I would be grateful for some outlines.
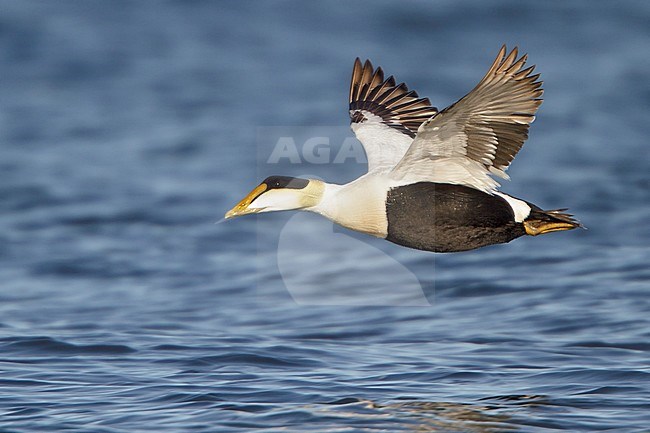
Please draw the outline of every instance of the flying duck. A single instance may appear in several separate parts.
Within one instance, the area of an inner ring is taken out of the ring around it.
[[[403,246],[432,252],[458,252],[511,241],[524,235],[534,236],[582,227],[565,209],[544,210],[533,204],[498,191],[499,185],[493,176],[508,179],[506,171],[528,136],[528,130],[542,101],[540,74],[531,75],[535,66],[525,67],[527,55],[519,57],[516,46],[508,55],[505,44],[485,75],[472,91],[455,103],[440,111],[403,83],[397,84],[392,76],[386,79],[381,68],[374,69],[369,59],[362,63],[357,57],[353,68],[349,96],[351,128],[367,153],[368,173],[347,184],[330,184],[320,180],[278,176],[268,177],[225,215],[226,219],[248,214],[288,210],[303,210],[317,213],[346,228],[378,237]]]

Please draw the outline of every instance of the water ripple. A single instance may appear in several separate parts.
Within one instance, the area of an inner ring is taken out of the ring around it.
[[[126,345],[108,344],[99,344],[79,345],[73,344],[47,337],[22,337],[20,338],[6,338],[0,339],[0,346],[6,354],[35,355],[87,355],[91,356],[96,355],[114,355],[127,354],[136,352],[136,350]]]

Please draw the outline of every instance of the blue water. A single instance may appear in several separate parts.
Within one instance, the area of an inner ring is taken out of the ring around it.
[[[650,2],[520,2],[498,1],[375,2],[61,1],[1,0],[0,9],[0,431],[181,432],[277,431],[310,432],[436,431],[451,432],[650,431],[650,151],[648,146],[650,97]],[[503,189],[546,208],[569,207],[588,228],[452,255],[417,252],[340,229],[313,215],[274,214],[213,224],[267,174],[310,175],[341,183],[361,174],[365,167],[354,159],[333,163],[348,131],[346,100],[349,75],[354,57],[370,58],[441,108],[459,98],[478,81],[503,43],[520,46],[543,75],[546,100]],[[279,136],[293,136],[300,151],[307,136],[330,136],[326,165],[312,161],[267,163]]]

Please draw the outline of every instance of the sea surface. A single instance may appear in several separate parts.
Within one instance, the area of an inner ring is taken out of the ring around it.
[[[481,432],[650,432],[650,1],[489,2],[479,1],[62,1],[0,0],[0,432]],[[510,169],[502,190],[548,209],[569,207],[587,228],[456,254],[422,253],[342,229],[313,214],[278,213],[221,221],[224,213],[269,174],[317,177],[342,184],[365,172],[364,156],[348,129],[347,96],[350,72],[355,57],[368,58],[442,108],[466,94],[481,78],[503,43],[527,53],[544,80],[545,98],[527,143]]]

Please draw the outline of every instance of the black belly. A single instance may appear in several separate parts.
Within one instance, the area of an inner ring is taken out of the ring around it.
[[[397,244],[417,249],[438,252],[453,252],[469,250],[493,244],[505,243],[525,234],[523,224],[515,222],[512,208],[503,198],[482,192],[469,187],[441,183],[422,182],[395,188],[388,192],[386,206],[388,222],[388,235],[386,239]]]

